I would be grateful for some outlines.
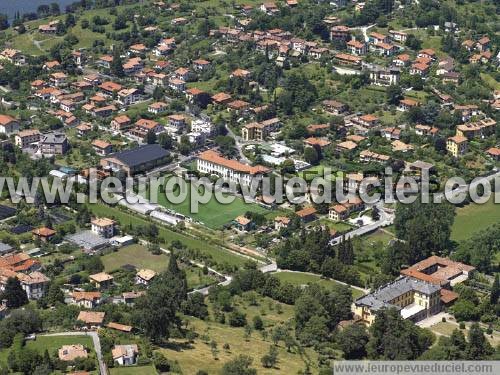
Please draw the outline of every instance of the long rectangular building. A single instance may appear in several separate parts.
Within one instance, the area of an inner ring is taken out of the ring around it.
[[[255,166],[250,166],[242,163],[236,160],[227,159],[222,156],[215,150],[207,150],[199,155],[197,161],[197,170],[202,173],[217,175],[228,181],[236,182],[247,185],[251,184],[252,179],[257,178],[262,178],[262,176],[270,172],[268,168],[259,165]]]
[[[169,152],[164,149],[160,146],[156,144],[149,144],[147,145],[143,145],[136,148],[123,151],[112,154],[105,158],[101,159],[100,163],[103,168],[109,170],[116,172],[121,171],[125,172],[128,176],[132,176],[136,174],[145,172],[165,164],[169,161]]]

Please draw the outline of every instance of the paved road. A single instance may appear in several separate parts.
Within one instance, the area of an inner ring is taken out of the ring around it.
[[[94,348],[99,364],[99,373],[102,375],[107,375],[108,371],[103,359],[101,348],[100,341],[98,334],[94,331],[66,331],[68,332],[63,332],[47,334],[39,335],[42,336],[49,336],[47,337],[56,336],[79,336],[86,335],[91,337],[93,342]]]
[[[250,164],[250,162],[243,153],[242,149],[243,145],[240,142],[241,138],[235,134],[234,133],[228,126],[226,126],[227,132],[228,130],[228,135],[232,137],[235,141],[235,146],[238,152],[240,157],[240,161],[247,164]]]
[[[379,209],[380,219],[370,224],[368,224],[360,227],[348,232],[344,235],[344,238],[347,239],[366,234],[374,231],[379,228],[387,226],[392,224],[394,220],[394,214],[386,209],[383,208],[383,203],[379,203],[376,205]],[[340,236],[331,240],[330,244],[335,245],[339,244],[342,239]]]
[[[376,24],[372,24],[372,25],[360,27],[355,27],[350,29],[353,30],[361,30],[362,33],[364,38],[365,42],[368,42],[368,38],[367,31],[371,28],[375,26],[376,26]]]
[[[468,191],[469,187],[476,188],[480,184],[493,181],[495,178],[500,177],[500,171],[496,170],[493,170],[491,174],[484,176],[477,177],[477,180],[472,183],[468,184],[462,185],[453,190],[453,195],[455,195],[463,193]],[[434,199],[438,198],[442,200],[445,196],[443,191],[443,193],[439,193],[434,195]]]

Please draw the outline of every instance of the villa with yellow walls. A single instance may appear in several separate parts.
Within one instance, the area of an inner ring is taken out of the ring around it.
[[[383,286],[371,293],[357,299],[354,303],[354,316],[370,326],[374,322],[377,312],[385,308],[395,308],[399,310],[402,317],[416,322],[441,311],[441,306],[440,293],[441,287],[427,282],[407,277],[400,277],[394,281]]]

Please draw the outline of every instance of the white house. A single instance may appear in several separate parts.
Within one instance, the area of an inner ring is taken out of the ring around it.
[[[9,135],[13,133],[17,133],[19,130],[19,122],[11,116],[2,114],[1,116],[0,114],[0,133],[3,133]]]
[[[114,231],[115,221],[108,218],[96,218],[91,221],[91,230],[98,235],[99,235],[105,238],[109,238],[113,237],[114,233]]]
[[[136,364],[138,353],[138,346],[135,344],[129,344],[127,345],[115,345],[112,351],[112,356],[114,361],[120,365],[124,366],[128,366]]]

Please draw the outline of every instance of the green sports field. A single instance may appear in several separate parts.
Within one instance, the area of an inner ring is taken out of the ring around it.
[[[188,188],[187,197],[182,203],[173,203],[168,200],[166,195],[171,196],[172,192],[168,194],[158,193],[158,204],[182,214],[202,223],[206,226],[213,229],[219,229],[230,222],[239,215],[243,215],[248,211],[264,214],[268,214],[270,211],[254,203],[246,203],[241,197],[235,197],[231,203],[225,204],[218,202],[213,195],[208,203],[204,204],[200,204],[197,213],[192,213],[191,207],[191,184],[187,183]],[[173,195],[178,196],[180,188],[176,187],[173,192]]]

